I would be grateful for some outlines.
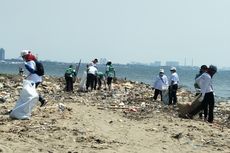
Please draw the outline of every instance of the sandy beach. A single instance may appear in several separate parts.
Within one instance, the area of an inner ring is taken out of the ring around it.
[[[152,100],[153,92],[150,86],[145,84],[126,80],[119,80],[113,84],[113,92],[105,91],[106,90],[87,92],[78,92],[79,80],[74,85],[74,93],[67,93],[63,91],[65,84],[63,78],[58,78],[49,76],[45,76],[44,81],[38,90],[48,101],[47,105],[43,107],[39,107],[39,103],[35,106],[30,120],[12,120],[6,112],[13,108],[19,96],[22,85],[22,77],[14,75],[0,75],[0,131],[1,135],[0,144],[0,152],[7,153],[40,153],[132,153],[174,153],[178,152],[185,153],[230,153],[230,107],[229,103],[224,103],[217,104],[215,108],[214,123],[210,124],[197,117],[193,119],[184,119],[178,117],[178,108],[166,106],[161,102]],[[180,103],[191,102],[195,94],[190,92],[180,87],[178,94],[178,100]]]

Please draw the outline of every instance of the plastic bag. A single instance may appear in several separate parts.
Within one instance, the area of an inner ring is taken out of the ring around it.
[[[168,90],[168,86],[166,85],[162,85],[162,90]]]
[[[87,73],[88,72],[84,71],[82,76],[81,79],[79,86],[79,90],[81,91],[85,91],[86,89],[86,83],[87,77]]]
[[[23,87],[20,93],[20,96],[16,103],[15,107],[13,109],[10,114],[11,119],[12,118],[19,119],[30,119],[32,110],[38,101],[39,97],[39,96],[35,88],[35,83],[32,82],[28,80],[23,80]]]
[[[162,90],[162,99],[164,104],[167,105],[169,104],[169,95],[168,90]]]

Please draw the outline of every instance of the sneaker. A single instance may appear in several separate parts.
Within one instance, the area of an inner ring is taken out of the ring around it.
[[[40,107],[42,107],[46,105],[47,103],[48,102],[44,99],[40,101],[41,103]]]

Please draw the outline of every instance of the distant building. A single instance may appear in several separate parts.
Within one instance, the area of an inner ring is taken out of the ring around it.
[[[150,64],[153,66],[161,66],[161,61],[156,61],[153,63]]]
[[[0,60],[5,60],[5,50],[2,48],[0,48]]]
[[[179,66],[179,62],[175,61],[166,61],[166,66]]]

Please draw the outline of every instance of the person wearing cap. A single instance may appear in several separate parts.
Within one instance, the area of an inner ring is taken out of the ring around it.
[[[110,61],[109,60],[106,64],[106,70],[105,74],[107,79],[107,83],[109,91],[111,90],[112,82],[112,81],[116,76],[115,70],[113,66],[112,67],[112,62]]]
[[[208,68],[206,65],[202,65],[200,68],[199,72],[197,75],[196,73],[195,80],[199,77],[205,72],[207,72]],[[194,85],[196,92],[195,96],[198,96],[201,92],[200,93],[200,88],[197,82],[195,81]],[[203,115],[202,110],[199,114],[199,116],[201,119]]]
[[[204,120],[209,122],[212,123],[214,118],[214,112],[213,114],[214,108],[214,102],[215,104],[214,95],[213,91],[214,92],[212,83],[212,79],[214,75],[217,71],[217,67],[213,65],[210,65],[206,72],[204,72],[201,76],[196,79],[196,81],[198,84],[201,90],[201,97],[198,99],[201,103],[201,105],[187,115],[189,116],[187,117],[191,118],[195,115],[202,110],[204,111]]]
[[[162,96],[162,90],[167,90],[168,86],[168,79],[166,75],[164,73],[164,69],[160,69],[159,74],[155,79],[154,83],[153,84],[153,89],[155,89],[153,98],[155,101],[160,93],[161,99],[161,101],[163,101]]]
[[[176,105],[177,101],[177,92],[179,81],[179,77],[177,73],[176,74],[176,69],[175,67],[171,67],[170,72],[171,72],[171,76],[169,80],[169,105],[174,104],[172,105]]]
[[[39,75],[35,73],[36,69],[36,65],[35,61],[37,60],[35,56],[32,54],[30,50],[24,50],[22,51],[21,52],[21,56],[25,62],[25,67],[28,72],[28,74],[26,78],[27,80],[31,80],[30,81],[35,83],[35,87],[37,88],[38,86],[42,81],[42,76],[39,76]],[[45,105],[47,103],[45,99],[39,94],[39,100],[41,103],[41,107]]]

